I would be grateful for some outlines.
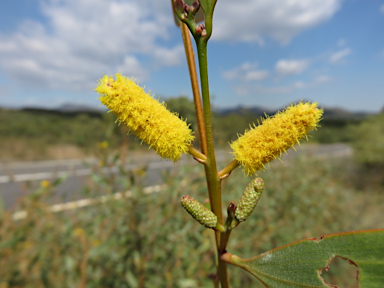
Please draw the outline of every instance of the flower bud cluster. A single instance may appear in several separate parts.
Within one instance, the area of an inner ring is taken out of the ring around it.
[[[239,222],[243,222],[244,221],[250,216],[257,204],[259,200],[264,189],[264,183],[262,179],[260,178],[255,178],[246,188],[243,193],[240,199],[235,212],[235,217]]]
[[[190,195],[186,195],[181,198],[181,203],[182,205],[189,214],[197,221],[204,226],[208,228],[215,228],[217,224],[217,217],[212,211],[208,209],[203,205],[195,199],[189,196]]]

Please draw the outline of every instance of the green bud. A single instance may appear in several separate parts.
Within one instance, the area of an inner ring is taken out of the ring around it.
[[[238,221],[242,222],[246,220],[250,215],[253,211],[256,206],[259,199],[264,189],[264,183],[262,179],[260,178],[255,178],[246,188],[243,193],[237,206],[237,208],[235,212],[235,217]]]
[[[204,226],[208,228],[215,228],[217,225],[217,217],[212,211],[208,209],[203,205],[195,199],[189,196],[190,195],[186,195],[181,198],[181,203],[182,205],[191,216],[197,221]]]

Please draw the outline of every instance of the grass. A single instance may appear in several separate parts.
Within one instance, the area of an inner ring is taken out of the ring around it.
[[[179,202],[182,195],[189,194],[203,203],[207,196],[205,179],[202,167],[197,164],[189,167],[176,166],[175,170],[163,175],[167,187],[161,193],[143,194],[142,180],[144,171],[140,170],[131,172],[121,170],[119,175],[105,175],[96,167],[89,179],[89,185],[84,188],[84,198],[96,195],[108,195],[118,191],[132,190],[132,197],[97,204],[86,208],[58,213],[49,213],[44,200],[55,190],[54,185],[39,189],[20,203],[20,209],[28,211],[28,218],[17,221],[12,220],[11,212],[2,212],[0,220],[0,287],[178,287],[182,288],[203,287],[213,287],[208,275],[214,271],[213,233],[197,223],[184,211]],[[306,155],[275,164],[259,175],[264,179],[266,188],[253,215],[233,231],[228,247],[229,251],[243,258],[252,257],[275,247],[308,237],[319,237],[323,234],[362,229],[383,228],[381,223],[384,204],[383,185],[362,186],[359,179],[366,177],[364,170],[346,158],[320,160]],[[251,179],[244,176],[241,170],[236,170],[224,183],[224,203],[238,200],[244,188]],[[237,267],[230,267],[232,287],[262,287],[259,282]],[[354,280],[347,277],[349,272],[336,270],[344,263],[331,265],[331,270],[325,278],[332,283],[341,282],[346,287],[353,287]],[[115,164],[106,162],[105,166]]]

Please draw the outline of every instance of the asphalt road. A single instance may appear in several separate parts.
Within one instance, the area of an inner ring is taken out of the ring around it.
[[[83,197],[81,190],[86,184],[90,174],[92,173],[92,166],[97,165],[97,159],[87,159],[62,160],[31,162],[0,163],[0,196],[2,200],[4,209],[8,210],[16,205],[19,198],[28,194],[40,185],[41,181],[46,180],[53,181],[58,178],[65,177],[65,181],[58,185],[55,190],[55,195],[48,201],[53,204],[80,199]],[[161,175],[166,170],[179,169],[180,165],[188,165],[196,162],[188,155],[175,164],[171,161],[161,160],[155,153],[141,154],[132,154],[130,156],[126,166],[127,171],[132,170],[145,166],[147,167],[146,176],[143,181],[144,187],[162,184]],[[297,152],[291,152],[282,158],[292,157],[305,153],[321,158],[334,157],[342,157],[351,155],[352,151],[346,144],[331,144],[329,145],[304,145],[297,148]],[[217,157],[218,160],[226,158],[230,159],[230,153],[223,151],[219,151]],[[105,173],[118,173],[118,167],[111,167],[104,170]]]

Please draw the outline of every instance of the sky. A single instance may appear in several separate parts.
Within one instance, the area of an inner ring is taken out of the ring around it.
[[[220,108],[261,106],[266,109],[278,109],[300,100],[316,101],[325,107],[338,107],[352,111],[377,112],[384,108],[384,0],[218,0],[214,14],[213,33],[208,45],[208,51],[211,98],[214,107]],[[0,13],[0,107],[39,107],[54,108],[69,103],[100,107],[98,96],[94,89],[102,75],[112,75],[119,72],[128,77],[132,77],[156,98],[164,99],[183,95],[192,98],[190,82],[180,32],[173,19],[170,0],[15,0],[2,2]]]

